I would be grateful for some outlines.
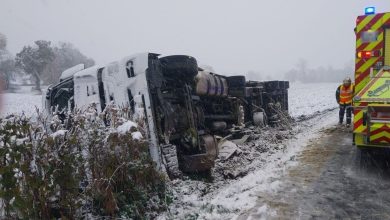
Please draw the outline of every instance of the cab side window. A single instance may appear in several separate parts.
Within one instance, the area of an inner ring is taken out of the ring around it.
[[[133,61],[130,60],[130,62],[129,60],[126,64],[126,70],[128,78],[135,77],[134,69],[133,65]]]

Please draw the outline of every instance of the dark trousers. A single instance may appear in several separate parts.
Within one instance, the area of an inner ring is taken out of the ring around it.
[[[351,124],[351,115],[352,111],[351,104],[340,104],[339,117],[339,123],[343,123],[344,115],[346,111],[346,122],[347,124]]]

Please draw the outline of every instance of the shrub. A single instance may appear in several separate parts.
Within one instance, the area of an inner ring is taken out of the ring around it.
[[[165,177],[157,172],[148,152],[148,143],[142,138],[144,129],[135,123],[130,121],[131,117],[126,107],[121,109],[111,105],[99,116],[92,106],[85,111],[76,111],[64,114],[55,114],[50,120],[40,113],[33,120],[23,115],[12,115],[0,119],[0,204],[3,210],[3,216],[9,218],[47,219],[56,218],[69,219],[99,216],[133,218],[137,219],[152,218],[159,212],[165,210],[166,206],[165,197]]]

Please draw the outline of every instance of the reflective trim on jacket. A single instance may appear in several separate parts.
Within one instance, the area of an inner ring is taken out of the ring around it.
[[[340,85],[339,104],[350,104],[352,103],[352,99],[354,94],[354,85],[352,84],[348,87],[343,86],[345,85]]]

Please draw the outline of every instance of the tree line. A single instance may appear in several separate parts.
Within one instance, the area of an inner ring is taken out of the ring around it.
[[[303,83],[326,82],[341,82],[344,78],[348,76],[352,78],[354,74],[354,66],[353,62],[347,64],[343,67],[339,68],[335,68],[331,66],[326,66],[328,67],[321,66],[314,68],[310,68],[306,60],[301,58],[297,63],[295,67],[288,71],[284,74],[284,78],[292,82],[298,81]]]
[[[83,63],[87,67],[94,66],[95,61],[81,53],[75,46],[67,42],[60,42],[54,45],[50,41],[40,40],[35,41],[33,45],[26,45],[15,56],[10,53],[7,48],[7,37],[3,34],[0,33],[0,76],[3,80],[5,89],[9,88],[10,82],[16,75],[30,75],[35,85],[35,90],[40,91],[41,89],[41,83],[48,84],[58,83],[61,72],[67,69],[78,64]]]

